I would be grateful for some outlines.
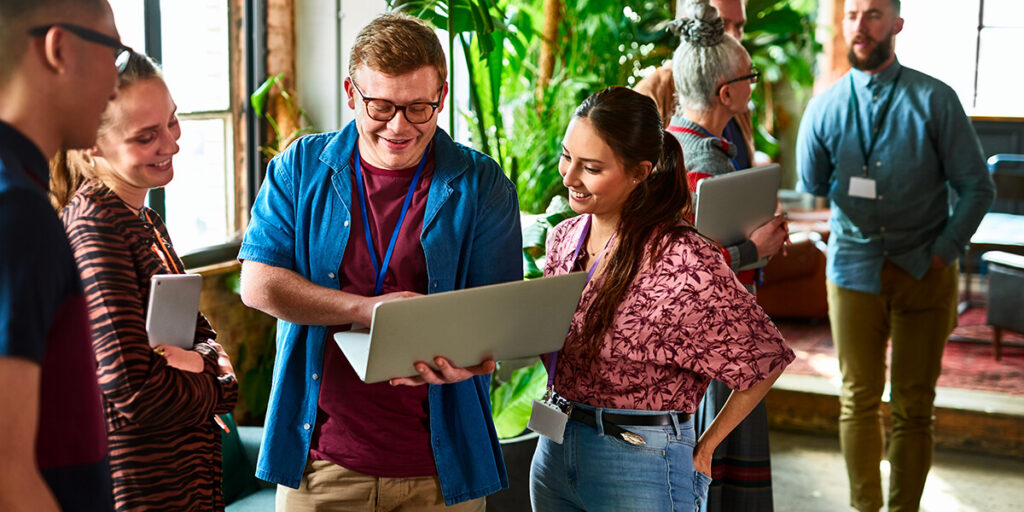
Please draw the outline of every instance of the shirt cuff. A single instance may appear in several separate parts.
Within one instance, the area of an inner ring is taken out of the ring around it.
[[[942,237],[938,237],[933,246],[932,253],[940,257],[947,265],[950,264],[962,255],[963,251],[963,247],[958,246],[955,242],[948,238]]]

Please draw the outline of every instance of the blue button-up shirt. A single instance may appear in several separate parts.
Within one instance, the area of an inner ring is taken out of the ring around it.
[[[339,288],[337,273],[347,243],[352,212],[350,160],[358,135],[353,121],[341,131],[303,137],[269,163],[267,175],[256,200],[239,258],[292,270],[319,286]],[[420,238],[427,265],[429,293],[433,293],[522,279],[521,236],[516,190],[493,160],[455,142],[439,128],[434,137],[435,164]],[[300,325],[278,320],[276,359],[263,441],[257,466],[258,478],[292,487],[299,485],[308,456],[317,411],[327,327]],[[432,449],[445,501],[448,505],[486,495],[507,486],[507,477],[490,415],[489,376],[481,376],[454,385],[430,386],[428,398]]]
[[[947,84],[896,62],[875,76],[854,69],[821,95],[812,100],[805,111],[798,135],[797,158],[802,190],[831,199],[832,211],[826,276],[840,287],[872,293],[881,292],[880,276],[883,262],[889,260],[919,280],[928,271],[934,254],[949,264],[959,257],[994,199],[994,186],[986,167],[978,138],[954,91]],[[877,195],[874,199],[850,196],[851,177],[864,177],[875,181]],[[866,159],[857,133],[859,121],[853,116],[860,116],[859,126],[866,147],[874,135],[879,139]],[[851,79],[860,110],[854,111],[851,99]],[[891,105],[886,104],[891,91]]]

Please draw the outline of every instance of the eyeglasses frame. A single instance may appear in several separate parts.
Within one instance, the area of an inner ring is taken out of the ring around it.
[[[751,67],[751,71],[749,74],[726,81],[722,84],[723,86],[742,81],[748,80],[752,83],[758,83],[761,77],[761,70],[756,67]]]
[[[353,87],[363,100],[367,115],[373,120],[379,122],[389,122],[401,111],[407,122],[417,125],[427,123],[433,118],[441,104],[440,96],[444,87],[443,83],[438,91],[439,99],[435,102],[415,102],[404,105],[399,105],[389,100],[381,98],[368,97],[360,90],[353,77],[349,77]],[[373,101],[383,101],[393,106],[394,110],[389,118],[385,120],[374,118],[369,109],[369,103]],[[419,104],[424,104],[432,107],[432,112],[424,121],[418,122],[411,121],[408,117],[407,108],[413,105]]]
[[[33,27],[28,30],[28,35],[35,37],[43,37],[54,27],[58,27],[68,31],[85,41],[94,43],[109,47],[118,51],[115,55],[115,63],[119,73],[123,73],[127,66],[130,55],[135,52],[132,48],[111,37],[91,29],[77,25],[68,23],[53,23],[51,24]]]

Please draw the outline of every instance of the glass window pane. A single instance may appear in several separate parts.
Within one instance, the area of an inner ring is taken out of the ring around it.
[[[1017,56],[1024,45],[1024,28],[995,28],[982,30],[981,35],[978,77],[978,104],[973,114],[987,116],[1007,116],[1020,117],[1024,116],[1024,97],[1020,93],[1024,80],[1024,67]]]
[[[195,0],[187,2],[162,0],[160,4],[161,13],[162,53],[165,78],[181,113],[194,112],[228,110],[230,106],[228,7],[224,0]]]
[[[1024,27],[1024,3],[1019,0],[986,0],[984,5],[983,22],[985,26],[1011,26]]]
[[[179,256],[203,247],[227,242],[231,234],[233,207],[231,198],[234,188],[230,160],[225,156],[230,154],[231,127],[227,117],[181,121],[182,135],[179,141],[180,151],[174,159],[174,178],[165,190],[166,219],[171,236]]]
[[[120,37],[121,41],[125,44],[140,52],[144,52],[145,48],[145,37],[144,14],[143,7],[144,3],[138,0],[110,0],[109,3],[112,9]]]
[[[896,37],[896,54],[902,64],[937,78],[954,89],[967,112],[971,115],[974,92],[974,76],[977,41],[977,25],[980,0],[930,0],[926,1],[902,2],[901,15],[905,20],[904,30]]]

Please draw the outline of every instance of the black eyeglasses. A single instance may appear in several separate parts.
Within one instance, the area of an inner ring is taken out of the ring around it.
[[[86,41],[103,45],[113,49],[114,51],[115,63],[119,73],[123,72],[127,66],[130,56],[133,52],[133,50],[119,41],[106,35],[90,29],[72,24],[60,23],[53,24],[34,27],[28,30],[29,35],[35,37],[41,37],[46,35],[51,28],[58,27],[74,34],[80,38]]]
[[[749,74],[729,80],[723,83],[723,85],[728,85],[732,83],[748,80],[752,83],[757,83],[760,79],[761,75],[761,71],[755,67],[751,67],[751,72]]]
[[[384,99],[367,97],[358,87],[353,79],[352,84],[364,102],[367,114],[372,119],[379,122],[387,122],[393,119],[398,111],[402,111],[405,118],[410,124],[421,124],[430,120],[440,105],[440,96],[443,86],[438,92],[439,98],[438,102],[416,102],[405,105],[398,105],[388,100]]]

